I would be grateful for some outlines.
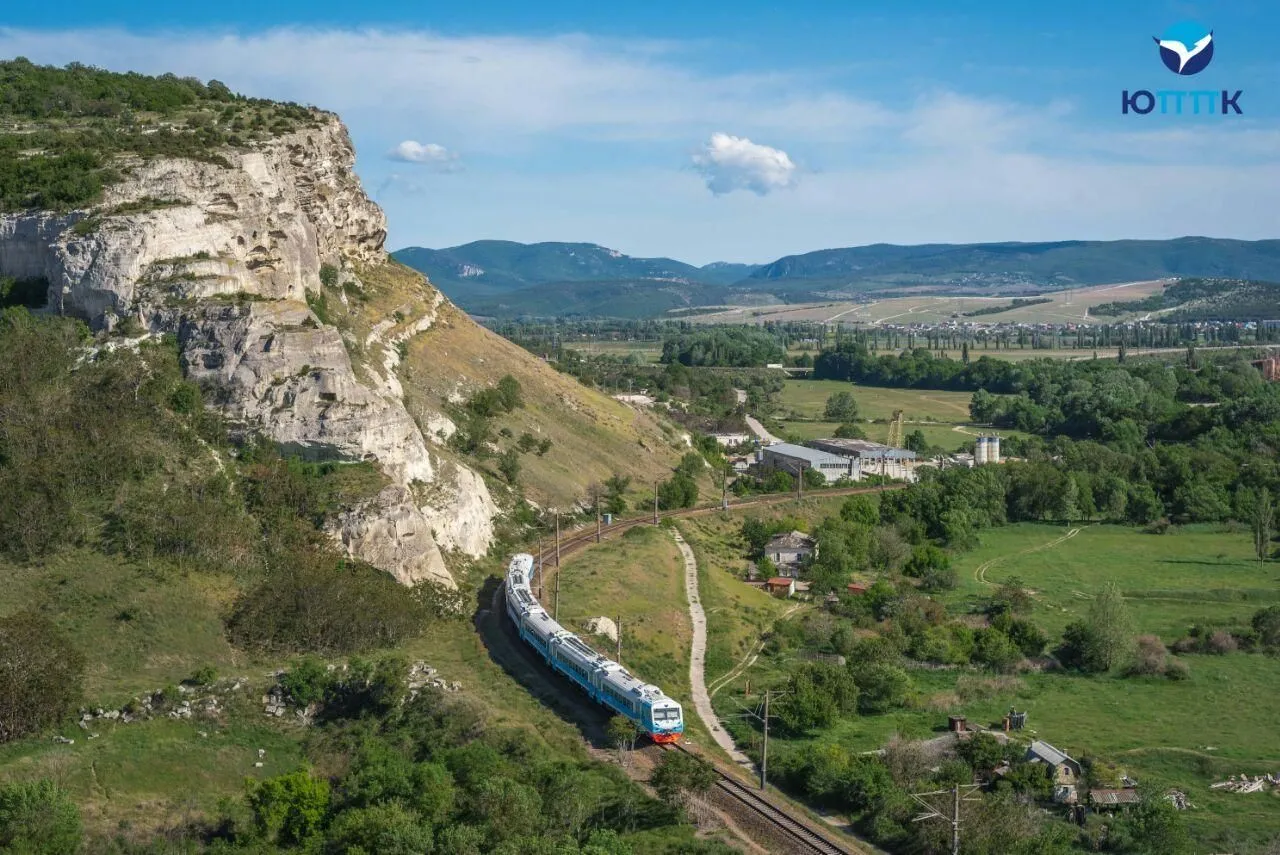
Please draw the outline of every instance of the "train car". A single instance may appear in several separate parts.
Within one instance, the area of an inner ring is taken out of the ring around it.
[[[550,667],[562,674],[600,704],[629,719],[656,742],[675,742],[684,731],[681,704],[666,696],[658,686],[643,683],[617,663],[598,653],[578,636],[566,630],[548,614],[531,591],[536,572],[533,557],[527,554],[518,554],[512,558],[507,571],[505,598],[507,611],[522,640],[540,654]]]

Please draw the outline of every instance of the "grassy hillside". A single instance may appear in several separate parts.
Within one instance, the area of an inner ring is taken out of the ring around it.
[[[504,376],[513,376],[523,389],[524,407],[498,419],[498,426],[516,437],[526,432],[552,443],[545,455],[523,455],[520,482],[533,502],[565,508],[583,496],[587,485],[619,473],[633,478],[637,487],[667,477],[686,446],[677,432],[650,413],[636,410],[584,386],[533,357],[528,352],[474,323],[463,311],[449,305],[432,328],[408,343],[403,380],[410,411],[439,410],[480,388],[491,386]],[[505,447],[510,440],[499,438],[499,444]]]

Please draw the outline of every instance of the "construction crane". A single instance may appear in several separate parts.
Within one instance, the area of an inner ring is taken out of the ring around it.
[[[903,434],[904,418],[904,411],[900,409],[894,411],[893,417],[889,425],[887,445],[894,448],[902,448],[904,440]]]

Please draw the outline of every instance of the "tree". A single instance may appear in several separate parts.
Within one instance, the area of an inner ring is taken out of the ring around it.
[[[1258,637],[1259,643],[1268,647],[1280,646],[1280,606],[1274,605],[1259,610],[1252,617],[1251,624]]]
[[[1012,672],[1023,658],[1021,650],[1006,634],[995,628],[985,628],[976,633],[973,660],[977,663],[996,671],[1004,673]]]
[[[1106,584],[1090,605],[1086,620],[1096,644],[1095,660],[1102,670],[1110,670],[1127,659],[1132,648],[1134,636],[1133,620],[1117,585],[1113,582]]]
[[[971,735],[969,739],[957,743],[956,750],[957,755],[963,760],[975,771],[981,773],[986,773],[996,768],[1004,759],[1005,752],[1004,747],[995,737],[987,733],[978,732]]]
[[[1274,518],[1274,509],[1271,496],[1268,490],[1264,487],[1259,490],[1255,501],[1252,521],[1255,550],[1260,562],[1264,561],[1270,556],[1272,533]]]
[[[0,744],[35,733],[64,719],[76,706],[82,695],[83,655],[69,643],[43,615],[28,610],[0,619]]]
[[[833,435],[837,438],[862,439],[867,439],[866,433],[858,424],[846,422],[839,425],[835,430]]]
[[[884,662],[875,662],[864,666],[858,666],[853,676],[860,692],[858,699],[859,711],[868,714],[884,713],[902,704],[913,687],[911,679],[903,669],[895,665]]]
[[[67,793],[50,780],[12,783],[0,788],[0,851],[33,855],[73,855],[81,849],[82,830],[79,812]]]
[[[416,814],[395,801],[347,810],[338,815],[326,835],[327,849],[335,853],[366,853],[370,855],[417,855],[432,851],[433,841],[430,827],[424,824]]]
[[[328,811],[330,796],[330,787],[327,780],[313,777],[305,770],[259,781],[247,781],[247,800],[258,833],[270,842],[280,846],[300,846],[315,838],[320,833]]]
[[[521,464],[517,450],[514,448],[508,448],[498,457],[498,469],[508,483],[515,484],[521,470]]]
[[[692,796],[707,792],[715,783],[719,775],[712,766],[698,758],[682,752],[666,752],[649,781],[662,800],[674,807],[684,806]]]
[[[619,761],[625,763],[627,753],[633,750],[640,731],[631,719],[617,714],[609,720],[606,730],[609,742],[614,745],[618,752]]]
[[[658,502],[661,509],[666,510],[691,507],[696,504],[698,496],[698,489],[696,481],[684,472],[677,472],[672,478],[660,484],[658,490]]]
[[[844,391],[835,393],[828,397],[824,410],[824,416],[828,421],[845,422],[852,422],[858,419],[858,405],[851,392]]]
[[[800,666],[788,681],[785,692],[779,699],[775,708],[785,730],[796,734],[831,726],[840,715],[851,712],[856,708],[858,688],[847,669],[834,665],[822,663],[805,663]]]
[[[631,477],[615,473],[603,483],[605,491],[603,506],[603,511],[618,516],[623,514],[627,509],[626,494],[631,483]]]

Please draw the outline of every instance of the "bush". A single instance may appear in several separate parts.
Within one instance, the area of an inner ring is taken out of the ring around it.
[[[258,833],[268,841],[282,847],[299,846],[318,839],[328,812],[330,797],[330,788],[327,780],[314,778],[305,770],[257,782],[251,779],[246,783],[247,799]]]
[[[911,679],[904,670],[897,666],[883,662],[877,662],[866,666],[859,666],[854,673],[854,678],[860,693],[858,699],[858,710],[866,714],[877,714],[886,712],[903,704],[912,688]]]
[[[1143,635],[1136,638],[1134,660],[1126,669],[1126,673],[1133,676],[1153,676],[1165,673],[1167,661],[1169,657],[1164,644],[1159,637],[1152,635]]]
[[[238,645],[261,650],[311,652],[330,656],[394,645],[421,632],[430,617],[421,601],[387,574],[366,565],[350,563],[318,549],[293,555],[294,564],[281,567],[237,600],[227,624],[228,636]]]
[[[84,658],[56,629],[48,618],[33,612],[20,612],[0,619],[0,744],[38,732],[63,720],[75,709],[81,699]]]
[[[0,786],[0,851],[30,855],[73,855],[80,850],[82,839],[81,819],[78,810],[66,792],[49,779]]]
[[[324,663],[315,657],[305,657],[292,668],[279,677],[279,684],[291,701],[299,707],[307,707],[324,699],[334,681],[332,673]]]
[[[1213,632],[1208,638],[1205,645],[1206,652],[1217,655],[1224,655],[1231,652],[1235,652],[1238,648],[1238,643],[1231,633],[1221,629]]]

